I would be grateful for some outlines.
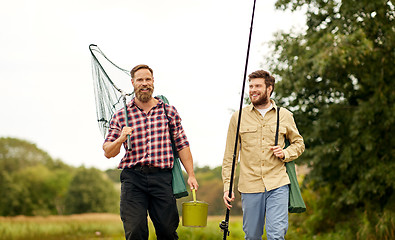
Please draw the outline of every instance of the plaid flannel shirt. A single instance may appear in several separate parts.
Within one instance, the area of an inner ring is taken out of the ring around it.
[[[134,99],[127,105],[129,125],[134,130],[130,138],[132,147],[130,151],[127,148],[127,141],[124,142],[125,154],[118,167],[120,169],[133,167],[137,164],[146,165],[162,168],[172,168],[174,160],[168,125],[168,120],[164,111],[164,106],[166,107],[167,113],[170,120],[170,124],[177,151],[190,146],[181,123],[181,119],[175,107],[164,103],[161,99],[156,99],[160,102],[147,113],[141,110],[135,103]],[[119,138],[123,127],[125,127],[125,118],[124,109],[121,109],[114,114],[110,123],[109,132],[104,142],[112,142]]]

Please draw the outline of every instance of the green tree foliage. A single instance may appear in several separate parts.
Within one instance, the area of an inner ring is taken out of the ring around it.
[[[38,148],[36,145],[24,140],[13,138],[0,138],[0,169],[7,172],[12,172],[16,171],[21,168],[26,168],[40,164],[45,165],[54,165],[52,158],[44,151]]]
[[[0,216],[31,215],[46,215],[70,213],[95,212],[117,212],[119,196],[113,183],[109,180],[105,174],[96,169],[88,169],[82,168],[76,169],[65,164],[58,160],[54,160],[44,151],[40,149],[34,144],[24,140],[13,138],[0,138]]]
[[[110,179],[115,183],[120,183],[120,177],[121,169],[109,169],[105,171],[105,172]]]
[[[36,145],[23,140],[12,138],[0,138],[0,215],[38,215],[61,214],[64,208],[62,200],[66,191],[71,178],[70,167],[57,160],[55,161],[44,151],[36,147]]]
[[[278,0],[276,4],[277,8],[295,10],[300,8],[307,9],[307,30],[302,33],[278,33],[273,43],[274,55],[267,59],[272,72],[281,78],[275,89],[277,98],[281,105],[293,110],[298,127],[305,139],[306,151],[302,156],[303,160],[313,167],[308,178],[310,185],[322,193],[319,200],[320,218],[312,224],[316,232],[327,229],[333,229],[336,224],[361,211],[366,213],[366,221],[371,221],[373,232],[380,228],[380,217],[385,215],[388,222],[394,221],[394,208],[395,164],[393,160],[395,153],[394,147],[395,95],[395,13],[394,2],[389,0]]]
[[[64,196],[71,179],[71,174],[58,174],[60,171],[54,171],[42,165],[35,166],[23,169],[14,173],[13,176],[14,181],[12,186],[18,185],[15,198],[9,198],[13,211],[19,214],[30,215],[40,215],[61,214],[64,210],[64,205],[62,199]],[[59,178],[63,175],[63,179]]]
[[[76,213],[97,212],[118,212],[119,200],[119,194],[116,190],[114,183],[104,173],[97,169],[93,168],[88,169],[84,167],[80,167],[72,180],[66,196],[66,212],[72,214]]]

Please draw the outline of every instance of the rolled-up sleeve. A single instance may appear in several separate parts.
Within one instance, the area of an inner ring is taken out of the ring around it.
[[[120,133],[122,129],[119,124],[118,118],[115,113],[110,122],[108,134],[107,135],[104,142],[113,142],[120,137]]]

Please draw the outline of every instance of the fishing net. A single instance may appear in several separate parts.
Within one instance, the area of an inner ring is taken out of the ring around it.
[[[110,60],[106,56],[97,45],[91,44],[89,47],[92,57],[92,71],[94,86],[96,109],[98,125],[104,138],[107,135],[109,128],[110,121],[114,113],[118,110],[125,107],[126,110],[126,102],[130,101],[134,94],[133,92],[129,93],[126,92],[122,89],[133,89],[131,82],[130,72],[129,71],[119,67]]]

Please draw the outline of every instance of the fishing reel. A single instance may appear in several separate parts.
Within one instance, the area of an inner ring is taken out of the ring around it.
[[[224,219],[219,225],[219,226],[221,230],[221,231],[226,232],[226,233],[228,237],[230,233],[228,229],[228,221],[227,223]]]

